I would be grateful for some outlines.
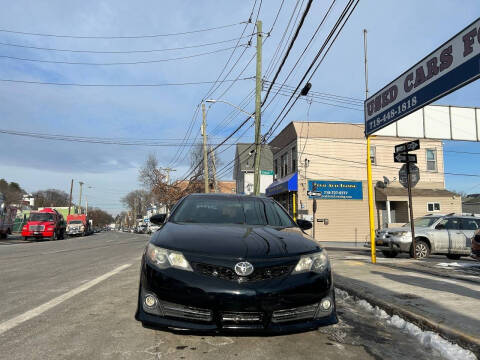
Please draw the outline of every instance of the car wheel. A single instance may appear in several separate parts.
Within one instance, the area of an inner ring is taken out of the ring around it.
[[[451,260],[459,260],[461,257],[461,255],[457,254],[447,254],[446,257]]]
[[[394,251],[382,250],[382,254],[387,258],[395,258],[398,254],[398,252]]]
[[[419,239],[416,239],[415,244],[415,254],[417,259],[421,259],[426,258],[430,255],[430,248],[428,244],[423,240]],[[411,248],[410,255],[412,258],[414,257],[413,248],[412,246]]]
[[[56,231],[55,230],[51,239],[53,241],[59,240],[58,239],[58,235]]]

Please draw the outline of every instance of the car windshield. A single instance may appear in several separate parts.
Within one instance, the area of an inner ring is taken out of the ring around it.
[[[74,220],[70,221],[70,224],[82,224],[82,221],[80,220]]]
[[[191,196],[185,199],[176,210],[172,216],[171,221],[179,223],[200,223],[223,224],[269,225],[279,227],[296,227],[296,225],[282,208],[275,202],[267,199],[263,200],[252,198],[228,198]]]
[[[31,213],[29,217],[29,221],[53,221],[53,217],[52,214],[48,213]]]
[[[433,217],[429,216],[427,217],[423,217],[415,219],[414,222],[415,227],[429,227],[439,219],[441,217]],[[411,223],[407,223],[403,226],[409,226],[410,224]]]

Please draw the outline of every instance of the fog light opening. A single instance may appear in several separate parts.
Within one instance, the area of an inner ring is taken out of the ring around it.
[[[147,307],[152,308],[156,306],[157,302],[157,300],[155,296],[149,294],[145,296],[144,302]]]
[[[330,298],[326,298],[322,300],[320,306],[322,311],[329,311],[332,305],[332,302]]]

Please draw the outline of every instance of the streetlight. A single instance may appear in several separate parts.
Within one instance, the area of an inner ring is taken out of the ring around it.
[[[255,118],[254,114],[249,113],[247,112],[243,109],[227,101],[219,99],[208,99],[204,101],[208,103],[215,103],[219,102],[227,104],[248,115],[249,117],[254,119]]]
[[[255,139],[255,151],[254,174],[254,191],[255,195],[259,195],[260,183],[260,154],[261,153],[260,146],[260,138],[256,136]],[[244,113],[248,115],[248,116],[256,121],[255,113],[250,114],[243,109],[227,101],[218,99],[219,100],[213,99],[208,99],[204,102],[213,103],[220,102],[224,103],[233,107],[239,111]]]

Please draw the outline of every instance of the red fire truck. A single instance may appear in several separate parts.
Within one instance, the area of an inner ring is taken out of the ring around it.
[[[25,240],[29,238],[57,240],[58,239],[63,239],[66,228],[66,224],[62,215],[57,210],[50,208],[41,209],[43,210],[31,212],[27,224],[23,226],[22,235]]]

